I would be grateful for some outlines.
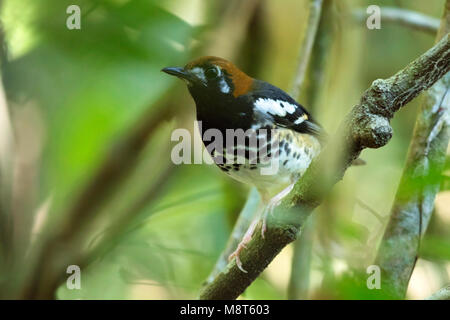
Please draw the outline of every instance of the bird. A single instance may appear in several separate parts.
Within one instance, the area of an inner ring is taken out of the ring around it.
[[[296,182],[301,178],[314,158],[318,156],[324,145],[327,135],[323,128],[304,107],[283,90],[265,81],[252,78],[229,61],[216,56],[203,56],[188,63],[183,67],[165,67],[162,71],[185,81],[196,106],[197,121],[201,121],[203,130],[215,129],[225,137],[229,130],[247,133],[241,142],[216,144],[213,148],[208,148],[211,142],[203,137],[203,143],[218,167],[226,174],[237,181],[254,186],[260,194],[262,203],[248,229],[234,252],[229,256],[229,260],[235,259],[237,266],[242,272],[246,272],[240,259],[240,254],[251,240],[260,221],[262,238],[267,229],[267,217],[292,190]],[[272,164],[277,170],[270,174],[269,169]]]

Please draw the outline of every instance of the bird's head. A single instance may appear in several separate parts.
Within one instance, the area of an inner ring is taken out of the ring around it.
[[[195,60],[182,67],[169,67],[162,69],[163,72],[177,77],[183,80],[187,83],[189,90],[195,99],[199,96],[203,96],[212,97],[218,95],[224,95],[237,97],[246,93],[251,89],[253,83],[253,79],[240,70],[230,62],[222,58],[210,56],[206,56]]]

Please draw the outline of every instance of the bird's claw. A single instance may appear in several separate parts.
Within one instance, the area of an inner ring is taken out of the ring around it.
[[[264,235],[267,229],[266,216],[264,216],[262,221],[261,234],[262,238],[265,239],[265,236]]]
[[[230,263],[234,257],[235,259],[237,267],[243,272],[246,273],[248,272],[243,268],[242,263],[239,256],[240,252],[245,248],[247,248],[245,244],[241,243],[240,243],[235,251],[229,255],[228,260]]]

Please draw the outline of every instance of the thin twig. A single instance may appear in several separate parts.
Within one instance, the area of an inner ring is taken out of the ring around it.
[[[377,212],[364,202],[362,200],[358,199],[356,199],[356,203],[361,207],[365,209],[371,213],[379,222],[383,224],[385,222],[385,218],[383,218],[383,216]]]
[[[330,0],[324,0],[320,16],[320,20],[313,46],[309,65],[307,69],[309,82],[306,93],[306,105],[309,111],[314,114],[314,110],[318,108],[318,101],[321,90],[323,86],[325,75],[325,70],[331,49],[332,42],[333,18],[334,3]],[[308,220],[298,239],[293,244],[293,253],[291,265],[291,272],[288,285],[287,298],[291,300],[296,299],[306,299],[308,295],[310,272],[311,266],[312,250],[315,222],[314,216],[311,216]]]
[[[14,229],[16,222],[12,210],[11,201],[11,197],[13,193],[13,172],[15,152],[15,142],[10,112],[3,84],[3,77],[0,75],[0,271],[3,275],[12,272],[8,269],[13,268],[14,260],[14,254],[15,241]],[[0,62],[3,67],[7,56],[4,25],[0,21]],[[6,286],[4,282],[9,280],[4,277],[0,284],[0,288],[7,290]]]
[[[438,18],[431,17],[421,13],[410,10],[397,8],[393,7],[381,7],[381,23],[393,23],[397,24],[420,31],[435,35],[439,27],[440,22]],[[360,23],[365,23],[368,16],[365,8],[359,8],[352,11],[354,19]]]
[[[108,197],[115,189],[132,171],[140,153],[147,144],[148,140],[157,129],[170,117],[172,110],[168,107],[156,114],[152,109],[129,134],[122,140],[115,144],[92,179],[84,188],[72,206],[63,214],[64,220],[57,230],[45,230],[51,235],[37,248],[38,255],[34,266],[30,273],[30,279],[25,280],[23,291],[20,295],[28,299],[34,298],[49,299],[54,298],[55,291],[64,273],[64,265],[71,261],[80,261],[80,248],[75,244],[85,233],[87,228],[97,216],[100,208]],[[50,266],[48,261],[58,261]]]
[[[12,183],[12,175],[11,177],[13,158],[13,134],[9,111],[1,78],[0,80],[0,263],[0,270],[2,270],[6,273],[6,264],[10,264],[13,252],[13,217],[11,213],[10,200],[12,191],[11,181]],[[4,43],[0,41],[0,46]]]
[[[323,0],[310,0],[309,12],[308,21],[306,32],[302,43],[300,48],[298,61],[298,65],[296,69],[295,78],[292,87],[290,91],[291,95],[294,99],[298,99],[302,85],[304,81],[308,65],[309,65],[310,57],[318,28],[320,20],[322,6]]]
[[[213,269],[205,282],[205,285],[210,284],[220,271],[221,272],[227,266],[228,262],[228,257],[236,248],[250,224],[256,210],[261,205],[261,201],[260,196],[257,190],[253,187],[250,191],[249,195],[243,208],[239,215],[225,248],[219,257]]]

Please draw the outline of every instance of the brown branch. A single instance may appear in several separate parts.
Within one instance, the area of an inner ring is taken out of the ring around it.
[[[200,299],[235,299],[248,287],[286,245],[295,240],[305,221],[314,208],[318,206],[331,189],[343,176],[346,170],[364,148],[378,148],[386,145],[392,136],[392,129],[389,122],[397,110],[409,102],[424,90],[428,89],[439,79],[450,70],[450,35],[446,35],[441,41],[392,77],[384,80],[380,79],[374,81],[372,85],[363,95],[360,102],[350,113],[343,122],[334,139],[313,162],[304,175],[296,185],[291,193],[276,210],[273,218],[269,218],[269,227],[263,240],[258,231],[241,255],[241,260],[248,273],[244,273],[237,268],[235,261],[231,262],[224,271],[217,275],[213,282],[204,288],[200,294]],[[337,153],[342,156],[336,163],[330,164],[328,159],[333,159]]]
[[[308,19],[307,30],[300,48],[299,55],[298,64],[295,75],[296,75],[293,83],[292,88],[290,91],[291,95],[294,99],[298,98],[300,93],[310,59],[311,54],[316,36],[320,20],[323,0],[310,0],[310,3]]]

